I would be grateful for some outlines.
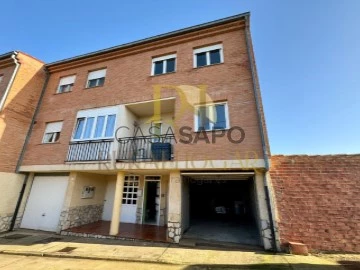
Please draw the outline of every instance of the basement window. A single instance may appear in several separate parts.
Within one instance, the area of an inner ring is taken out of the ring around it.
[[[45,132],[43,138],[43,143],[54,143],[59,141],[60,135],[62,129],[63,121],[58,121],[60,122],[55,122],[47,123],[46,125]]]

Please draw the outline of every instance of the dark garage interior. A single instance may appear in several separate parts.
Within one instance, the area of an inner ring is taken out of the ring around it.
[[[214,242],[224,242],[255,246],[261,245],[259,233],[256,220],[257,215],[254,184],[253,177],[247,177],[243,180],[229,179],[231,180],[209,179],[201,180],[198,178],[189,180],[189,197],[190,201],[189,206],[190,221],[189,219],[190,226],[183,237]]]

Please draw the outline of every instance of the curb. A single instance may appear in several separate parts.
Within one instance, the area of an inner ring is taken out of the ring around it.
[[[107,256],[106,257],[102,256],[91,256],[70,254],[56,253],[47,253],[32,251],[0,251],[1,256],[2,255],[11,255],[24,256],[43,257],[56,258],[83,259],[92,260],[115,261],[129,262],[138,263],[145,263],[152,264],[157,263],[155,264],[174,265],[183,265],[185,264],[175,263],[159,260],[149,260],[126,258]]]

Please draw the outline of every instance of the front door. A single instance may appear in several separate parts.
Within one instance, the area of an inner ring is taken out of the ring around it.
[[[160,210],[160,176],[146,176],[145,179],[145,188],[144,207],[143,220],[145,224],[150,224],[157,225],[159,224]]]
[[[123,197],[121,211],[120,221],[126,223],[136,223],[136,216],[138,188],[139,186],[139,176],[127,175],[125,177],[123,193]],[[115,196],[116,180],[108,182],[105,198],[104,209],[102,217],[103,220],[110,221],[112,218],[112,214]]]

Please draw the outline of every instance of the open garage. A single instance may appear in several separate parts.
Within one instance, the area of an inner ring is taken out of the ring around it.
[[[189,173],[184,175],[183,182],[183,200],[188,200],[189,204],[183,203],[183,207],[188,208],[188,225],[183,236],[184,239],[192,239],[198,243],[205,242],[220,242],[233,243],[245,245],[258,246],[262,245],[258,225],[258,212],[256,194],[254,179],[254,174],[250,172],[248,173]]]

